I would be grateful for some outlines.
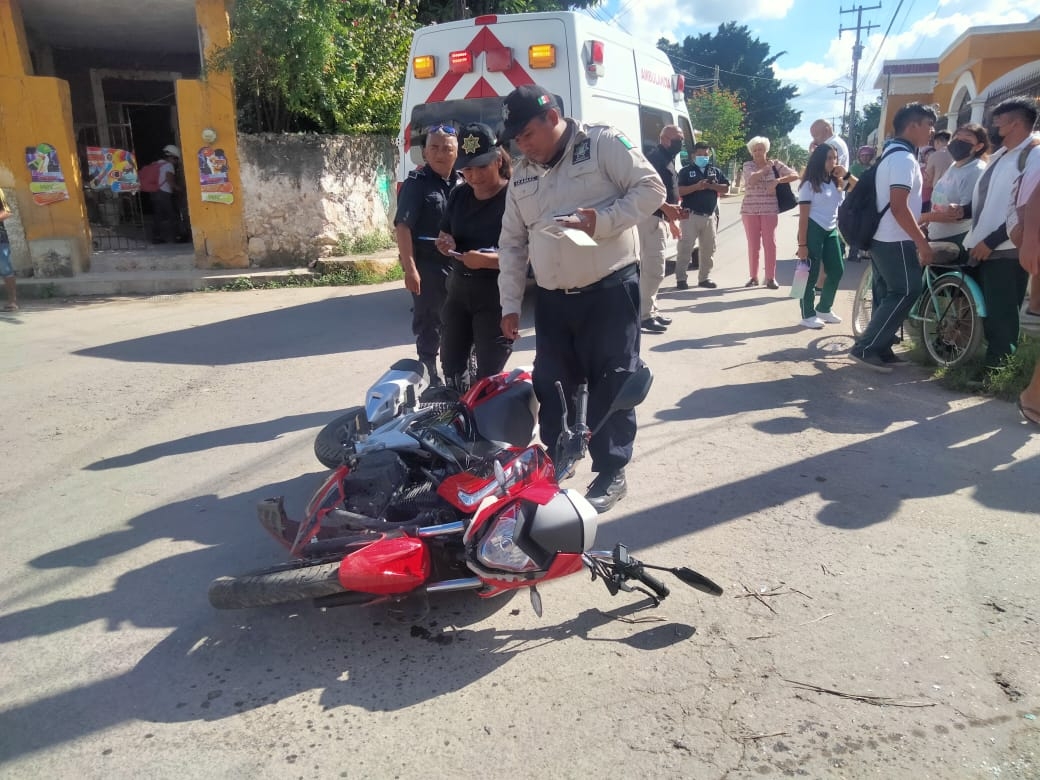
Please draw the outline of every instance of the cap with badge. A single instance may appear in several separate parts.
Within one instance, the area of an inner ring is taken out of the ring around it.
[[[506,96],[503,106],[503,115],[504,125],[503,140],[510,140],[522,131],[528,122],[551,109],[560,109],[559,103],[551,92],[538,84],[520,86]]]
[[[465,126],[459,132],[457,168],[481,167],[494,163],[498,158],[499,141],[495,133],[488,125],[481,123],[473,123]]]

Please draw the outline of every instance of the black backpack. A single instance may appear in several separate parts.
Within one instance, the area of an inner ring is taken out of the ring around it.
[[[894,145],[882,155],[877,164],[872,166],[863,173],[855,187],[846,197],[838,208],[838,228],[846,243],[852,248],[865,251],[869,250],[882,218],[889,208],[888,202],[879,212],[876,200],[876,180],[877,170],[883,160],[893,153],[909,151],[904,146]]]

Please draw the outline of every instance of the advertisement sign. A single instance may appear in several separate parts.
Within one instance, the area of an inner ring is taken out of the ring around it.
[[[87,147],[88,175],[87,187],[97,190],[110,190],[116,193],[133,193],[140,191],[140,185],[135,155],[130,151],[116,148],[96,147]]]
[[[233,187],[229,180],[229,166],[225,151],[221,148],[214,149],[208,145],[199,149],[197,156],[203,202],[230,204],[234,202]]]
[[[30,190],[37,205],[48,205],[69,199],[69,195],[56,150],[51,144],[41,143],[34,147],[26,147],[26,163],[31,175]]]

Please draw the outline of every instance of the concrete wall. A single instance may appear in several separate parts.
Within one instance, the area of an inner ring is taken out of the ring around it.
[[[382,136],[263,135],[239,135],[240,162],[245,206],[245,224],[250,265],[263,267],[303,265],[317,258],[335,255],[342,236],[355,237],[390,228],[396,205],[395,174],[398,156],[394,139]]]

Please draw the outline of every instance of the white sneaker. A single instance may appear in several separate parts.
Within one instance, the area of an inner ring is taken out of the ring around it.
[[[842,322],[842,318],[839,316],[830,312],[818,312],[816,316],[818,319],[824,323],[831,324],[838,324]]]
[[[800,323],[803,327],[813,329],[820,329],[824,327],[824,321],[818,316],[802,319]]]

